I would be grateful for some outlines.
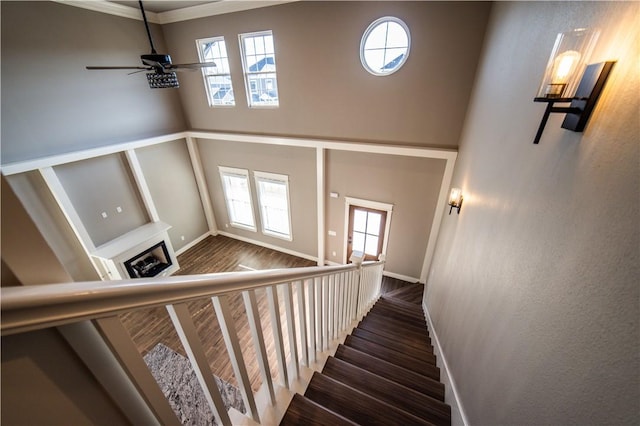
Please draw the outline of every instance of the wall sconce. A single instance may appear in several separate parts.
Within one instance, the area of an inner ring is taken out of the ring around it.
[[[577,29],[572,31],[558,34],[539,91],[533,102],[546,102],[547,106],[533,143],[538,145],[550,113],[565,113],[566,115],[561,127],[567,129],[578,132],[583,131],[599,97],[615,61],[611,61],[593,64],[585,66],[598,37],[599,30]],[[556,107],[554,103],[570,103],[570,106]]]
[[[457,188],[452,188],[450,195],[448,204],[450,208],[449,214],[451,214],[453,208],[456,208],[459,215],[463,201],[463,197],[461,189]]]

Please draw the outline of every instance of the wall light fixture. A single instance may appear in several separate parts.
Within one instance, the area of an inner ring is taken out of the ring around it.
[[[533,143],[538,145],[550,113],[565,113],[566,115],[561,127],[567,129],[578,132],[583,131],[600,95],[615,61],[604,62],[586,65],[599,34],[598,30],[582,29],[578,29],[558,34],[539,91],[533,102],[543,102],[548,104]],[[570,106],[556,107],[555,103],[570,103]]]
[[[453,208],[456,208],[459,215],[463,201],[463,197],[461,189],[457,188],[452,188],[451,191],[448,204],[450,208],[449,214],[451,214]]]

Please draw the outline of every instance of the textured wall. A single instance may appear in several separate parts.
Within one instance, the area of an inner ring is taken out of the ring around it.
[[[470,424],[639,424],[639,403],[639,245],[639,111],[640,76],[638,72],[640,3],[634,2],[499,2],[494,6],[485,49],[462,137],[453,185],[462,187],[466,198],[460,215],[445,216],[429,278],[426,301]],[[618,61],[585,133],[575,133],[560,128],[561,114],[551,117],[539,146],[531,144],[545,106],[532,102],[557,33],[580,27],[599,27],[602,32],[591,62],[614,59]]]
[[[195,39],[224,35],[229,54],[236,104],[233,108],[208,108],[202,75],[195,73],[184,76],[180,93],[190,129],[202,129],[393,142],[420,145],[436,145],[457,146],[490,9],[488,2],[298,2],[288,4],[164,25],[163,29],[168,46],[178,61],[198,61]],[[275,43],[280,105],[278,109],[247,108],[237,34],[272,29]],[[374,19],[388,15],[397,16],[405,21],[410,29],[412,40],[411,52],[405,65],[391,76],[377,77],[366,72],[360,63],[359,47],[362,34]]]
[[[184,130],[185,124],[177,90],[149,90],[144,72],[129,76],[127,71],[89,71],[84,68],[88,65],[140,65],[140,54],[149,53],[149,47],[142,21],[118,17],[51,2],[35,2],[1,1],[2,146],[2,164],[79,150]],[[151,25],[155,44],[159,51],[165,50],[161,31],[157,25]]]

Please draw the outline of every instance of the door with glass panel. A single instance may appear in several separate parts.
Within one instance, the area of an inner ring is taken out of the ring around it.
[[[354,251],[359,252],[364,252],[365,256],[365,260],[377,260],[382,251],[384,241],[386,220],[387,213],[388,212],[354,205],[349,206],[349,218],[347,244],[347,259],[350,259],[351,255]]]

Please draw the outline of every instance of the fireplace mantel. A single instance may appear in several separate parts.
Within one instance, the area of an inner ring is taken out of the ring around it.
[[[127,279],[132,278],[125,267],[125,262],[160,242],[164,242],[171,261],[171,266],[163,271],[157,276],[167,276],[177,271],[179,268],[177,260],[167,232],[172,226],[160,221],[148,223],[110,241],[96,248],[91,254],[102,275],[102,280]]]

